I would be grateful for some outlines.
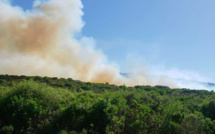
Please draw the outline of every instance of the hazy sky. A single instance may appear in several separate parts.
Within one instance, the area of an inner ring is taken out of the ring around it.
[[[82,36],[92,37],[96,40],[98,49],[102,49],[109,59],[118,63],[123,70],[126,59],[138,58],[150,65],[159,66],[163,66],[168,69],[176,68],[180,70],[194,71],[201,75],[215,79],[215,36],[215,0],[166,0],[109,0],[82,0],[84,7],[84,13],[83,20],[86,22],[82,32]],[[13,5],[18,5],[26,9],[31,9],[33,0],[13,0]]]

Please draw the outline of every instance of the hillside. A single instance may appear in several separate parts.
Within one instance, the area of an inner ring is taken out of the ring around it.
[[[153,87],[149,86],[144,86],[126,87],[125,85],[119,86],[109,84],[83,82],[69,78],[67,79],[54,77],[54,78],[34,76],[30,77],[26,76],[18,76],[0,75],[0,133],[5,134],[14,134],[37,133],[53,134],[58,133],[62,134],[93,133],[91,134],[97,133],[102,134],[106,133],[113,134],[117,133],[128,134],[185,134],[215,134],[215,91],[180,89],[173,89],[163,86],[157,86]]]

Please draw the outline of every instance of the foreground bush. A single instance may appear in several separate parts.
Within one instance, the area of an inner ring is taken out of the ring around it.
[[[31,78],[25,77],[20,78],[7,76],[7,78],[0,77],[4,82],[0,85],[0,133],[5,134],[23,134],[28,133],[61,134],[87,134],[102,134],[106,133],[111,134],[119,133],[124,134],[178,134],[215,134],[215,129],[214,110],[215,95],[213,91],[211,92],[202,90],[174,89],[170,89],[166,87],[161,87],[139,86],[134,87],[118,86],[106,84],[86,83],[70,79],[46,78],[36,77]],[[58,82],[63,83],[65,86],[56,86]]]

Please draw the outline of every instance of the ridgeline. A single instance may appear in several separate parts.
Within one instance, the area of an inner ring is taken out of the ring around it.
[[[69,78],[68,79],[53,77],[55,78],[35,76],[20,76],[0,75],[0,133],[5,134],[28,134],[32,133],[41,134],[105,134],[176,134],[215,134],[215,91],[180,89],[171,89],[165,86],[154,86],[156,87],[138,85],[140,86],[128,87],[124,85],[118,86],[107,83],[97,83],[83,82]]]

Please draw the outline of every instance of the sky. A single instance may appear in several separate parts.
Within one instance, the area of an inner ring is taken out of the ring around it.
[[[106,1],[98,0],[82,0],[84,8],[83,9],[84,14],[83,18],[85,25],[82,30],[81,35],[89,37],[93,37],[97,43],[96,48],[101,49],[110,60],[118,63],[123,73],[126,72],[126,62],[133,59],[139,59],[138,61],[145,63],[149,66],[158,67],[165,70],[179,70],[182,72],[190,72],[198,74],[201,76],[209,78],[214,82],[215,78],[215,52],[214,54],[215,46],[215,37],[214,39],[215,31],[215,7],[214,9],[215,1],[211,0],[164,0],[160,1],[156,0],[110,0]],[[33,0],[13,0],[11,4],[19,6],[26,10],[30,10],[32,7]]]

